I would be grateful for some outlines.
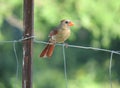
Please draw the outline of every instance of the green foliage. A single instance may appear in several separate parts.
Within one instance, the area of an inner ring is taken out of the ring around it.
[[[120,47],[120,24],[120,1],[118,0],[62,0],[35,0],[34,7],[34,34],[38,40],[47,41],[49,32],[58,24],[61,19],[68,19],[72,20],[75,24],[75,26],[71,28],[72,33],[70,38],[66,42],[70,44],[76,45],[91,46],[102,48],[117,50],[119,51]],[[109,86],[108,74],[108,71],[110,54],[102,52],[72,48],[65,48],[66,54],[67,64],[68,84],[69,88],[105,88]],[[43,59],[39,58],[39,52],[43,49],[44,45],[42,44],[38,44],[34,43],[33,74],[33,88],[65,88],[65,81],[64,76],[63,65],[62,46],[56,46],[56,48],[53,57],[50,59]],[[4,0],[0,0],[0,7],[1,5],[0,14],[0,41],[9,40],[17,40],[22,38],[23,30],[21,26],[21,21],[23,21],[23,1],[19,0],[10,0],[6,1]],[[21,88],[21,73],[22,63],[22,44],[16,43],[17,54],[19,59],[20,68],[19,69],[19,77],[17,83],[15,73],[16,71],[16,65],[15,58],[13,50],[13,43],[6,44],[0,43],[0,88],[14,88],[14,83],[16,83],[16,88]],[[120,64],[118,60],[119,60],[119,55],[114,55],[113,60],[113,70],[112,74],[113,84],[114,88],[119,88],[120,76],[119,77],[120,72],[119,68]],[[8,20],[8,18],[12,18],[12,20]],[[17,26],[15,20],[17,20]],[[106,87],[103,86],[106,85]]]

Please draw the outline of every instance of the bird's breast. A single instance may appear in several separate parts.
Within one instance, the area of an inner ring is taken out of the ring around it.
[[[53,36],[52,35],[52,39],[56,41],[58,43],[62,43],[66,40],[67,40],[70,35],[70,30],[68,29],[64,29],[66,30],[59,30],[57,34]]]

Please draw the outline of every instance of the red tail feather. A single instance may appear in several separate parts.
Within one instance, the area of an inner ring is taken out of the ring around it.
[[[41,51],[40,57],[48,57],[52,56],[55,45],[53,44],[47,44],[47,45],[42,52]]]
[[[47,55],[48,57],[52,56],[55,45],[53,44],[54,45],[49,45],[49,50],[48,48]]]

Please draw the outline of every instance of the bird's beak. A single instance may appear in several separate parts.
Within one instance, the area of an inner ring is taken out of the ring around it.
[[[69,22],[68,24],[69,26],[73,26],[75,24],[73,22]]]

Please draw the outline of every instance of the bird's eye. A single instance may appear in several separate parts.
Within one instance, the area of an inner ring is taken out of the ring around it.
[[[68,24],[68,21],[65,21],[66,24]]]

